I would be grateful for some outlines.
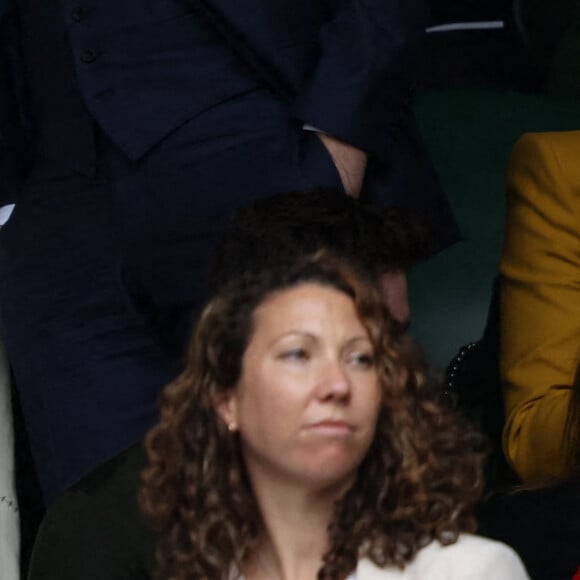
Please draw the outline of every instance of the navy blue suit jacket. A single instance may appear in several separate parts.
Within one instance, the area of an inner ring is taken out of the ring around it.
[[[410,77],[418,40],[428,17],[428,0],[268,0],[206,0],[207,5],[227,24],[228,33],[240,40],[289,87],[289,110],[298,122],[309,124],[369,152],[370,160],[366,190],[380,201],[413,207],[432,217],[445,245],[457,238],[456,226],[419,138],[410,109]],[[80,90],[86,107],[112,140],[132,159],[138,159],[177,127],[206,109],[262,81],[247,64],[247,54],[238,53],[233,42],[230,58],[240,62],[239,75],[219,76],[202,43],[191,42],[191,21],[200,16],[192,11],[192,0],[141,2],[137,0],[101,0],[97,6],[80,13],[72,0],[61,0]],[[6,159],[9,150],[21,156],[20,148],[6,136],[12,132],[6,126],[7,111],[15,97],[7,85],[6,66],[0,73],[0,141],[0,157]],[[0,0],[0,19],[5,25],[9,15],[11,0]],[[169,67],[163,44],[171,37],[173,57]],[[10,197],[4,186],[0,185],[0,199]],[[208,24],[208,34],[217,34]]]
[[[299,118],[376,155],[388,161],[393,145],[392,136],[407,116],[409,101],[409,73],[418,38],[426,22],[428,3],[424,0],[318,0],[271,0],[267,2],[252,0],[208,0],[207,4],[226,21],[235,32],[276,69],[294,90],[293,113]],[[168,66],[162,55],[155,52],[164,35],[171,34],[183,37],[182,55],[185,62],[195,48],[187,46],[187,20],[195,17],[187,0],[149,2],[104,0],[79,23],[76,2],[61,0],[81,87],[86,104],[100,122],[115,134],[114,124],[133,125],[133,134],[127,129],[121,129],[123,146],[132,157],[138,157],[176,121],[178,107],[167,107],[168,99],[176,103],[182,98],[173,85],[167,93],[160,87],[147,86],[146,81],[167,80],[167,85],[183,74],[177,61]],[[187,113],[194,115],[219,95],[215,93],[206,97],[197,91]],[[130,121],[145,114],[155,128],[138,128]],[[8,10],[10,0],[0,0],[0,18]],[[86,50],[94,50],[99,56],[91,62],[87,62]],[[140,100],[136,99],[137,89],[143,89],[148,93]],[[131,64],[146,63],[142,70],[132,70]],[[201,80],[212,73],[204,69]],[[109,99],[111,90],[115,90],[115,99]],[[117,110],[130,117],[118,117]]]

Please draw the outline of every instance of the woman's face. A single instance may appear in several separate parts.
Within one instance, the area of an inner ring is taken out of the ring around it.
[[[252,479],[294,482],[316,489],[351,483],[372,441],[379,411],[381,394],[371,341],[357,314],[353,300],[347,295],[335,289],[315,283],[304,284],[275,293],[265,300],[254,312],[254,331],[243,357],[242,374],[238,384],[218,405],[218,411],[226,423],[239,431],[245,461]]]

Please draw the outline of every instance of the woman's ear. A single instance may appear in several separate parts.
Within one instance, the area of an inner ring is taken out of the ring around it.
[[[221,392],[216,395],[214,403],[214,408],[217,414],[225,424],[230,432],[237,431],[238,426],[237,417],[237,397],[234,389],[228,389]]]

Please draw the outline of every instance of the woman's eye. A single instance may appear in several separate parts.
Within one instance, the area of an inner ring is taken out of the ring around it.
[[[288,360],[295,360],[299,361],[308,359],[308,353],[305,349],[301,348],[292,349],[282,352],[281,358]]]
[[[373,354],[369,352],[354,352],[349,357],[349,362],[361,367],[368,368],[374,366],[374,362],[375,362]]]

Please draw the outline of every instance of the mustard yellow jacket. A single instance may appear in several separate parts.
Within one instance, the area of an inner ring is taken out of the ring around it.
[[[580,357],[580,131],[570,132],[527,134],[520,138],[513,151],[508,176],[506,233],[502,257],[500,370],[505,396],[506,422],[503,437],[504,451],[519,475],[525,482],[565,474],[566,460],[563,439],[574,374]]]

